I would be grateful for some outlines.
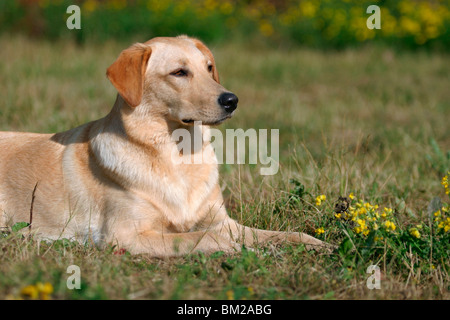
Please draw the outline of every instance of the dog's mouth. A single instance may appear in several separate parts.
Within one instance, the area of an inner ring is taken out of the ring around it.
[[[203,125],[218,125],[225,121],[226,120],[232,117],[232,114],[230,114],[218,120],[214,121],[205,121],[190,119],[185,119],[181,120],[183,123],[189,125],[194,124],[194,122],[199,122]]]

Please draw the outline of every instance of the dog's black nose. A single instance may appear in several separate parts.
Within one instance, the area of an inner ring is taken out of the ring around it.
[[[219,105],[223,107],[228,113],[232,113],[237,107],[238,101],[238,97],[232,93],[228,92],[225,92],[220,95],[218,99]]]

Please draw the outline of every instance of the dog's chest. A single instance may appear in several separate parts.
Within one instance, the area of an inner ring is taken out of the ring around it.
[[[186,232],[192,229],[203,218],[209,206],[211,194],[218,182],[218,173],[217,160],[211,145],[207,145],[198,153],[202,155],[198,164],[189,156],[179,158],[174,156],[173,148],[169,146],[154,155],[150,155],[136,146],[125,141],[118,141],[109,134],[105,133],[91,142],[92,150],[103,171],[126,192],[133,190],[135,195],[134,210],[140,212],[151,221],[162,221],[165,228],[177,232]]]
[[[168,211],[164,210],[165,217],[173,231],[180,232],[188,232],[199,222],[204,218],[205,214],[209,209],[209,205],[212,192],[218,181],[218,174],[217,167],[210,165],[196,165],[192,164],[182,166],[176,170],[177,175],[167,187],[165,191],[165,198],[160,201],[166,201]]]

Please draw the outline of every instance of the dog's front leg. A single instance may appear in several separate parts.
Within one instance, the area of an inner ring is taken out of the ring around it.
[[[180,256],[199,251],[206,254],[210,254],[219,251],[223,251],[229,253],[240,251],[241,247],[238,243],[234,242],[227,234],[222,234],[212,231],[201,231],[182,233],[161,233],[150,231],[145,231],[140,233],[132,244],[121,244],[133,254],[140,254],[138,253],[149,254],[155,257],[163,257]]]
[[[334,247],[333,245],[329,244],[304,233],[294,232],[269,231],[247,227],[240,224],[230,218],[225,221],[222,228],[222,232],[228,232],[231,238],[236,242],[244,244],[251,247],[257,246],[259,244],[265,244],[271,242],[275,244],[290,242],[291,243],[301,243],[305,244],[307,249],[331,251]]]

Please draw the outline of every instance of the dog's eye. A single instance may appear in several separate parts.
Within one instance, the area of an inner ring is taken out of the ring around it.
[[[179,70],[172,72],[171,75],[179,77],[182,77],[187,76],[187,71],[183,69],[179,69]]]
[[[208,72],[211,72],[213,68],[213,66],[212,65],[208,65]]]

